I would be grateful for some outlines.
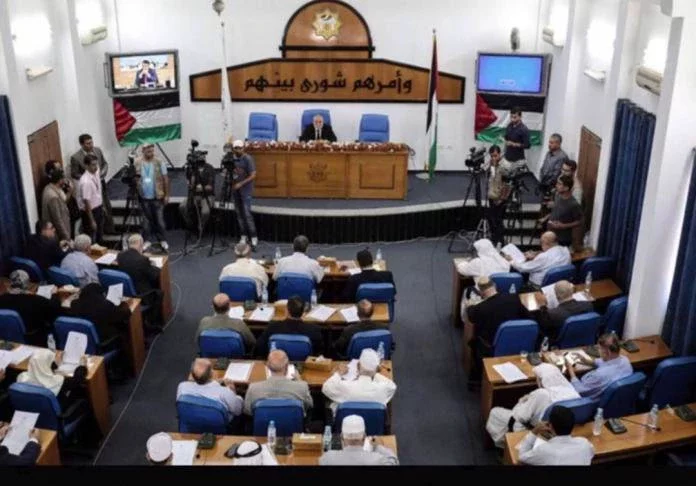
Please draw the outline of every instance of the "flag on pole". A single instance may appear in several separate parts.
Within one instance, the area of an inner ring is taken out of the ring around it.
[[[433,178],[437,160],[437,135],[438,113],[438,99],[437,92],[439,81],[439,75],[437,59],[437,53],[436,34],[433,28],[433,47],[429,83],[426,134],[426,155],[425,170],[427,170],[429,175],[429,179]]]
[[[225,23],[221,18],[222,45],[223,53],[223,58],[221,72],[221,103],[223,122],[223,140],[231,139],[232,133],[231,100],[231,96],[229,88],[229,84],[227,68],[227,57],[225,35]]]

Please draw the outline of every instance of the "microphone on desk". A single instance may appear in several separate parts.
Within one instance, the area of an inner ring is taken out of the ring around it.
[[[652,430],[659,431],[661,430],[661,427],[657,426],[652,426],[648,424],[643,423],[627,419],[622,417],[622,418],[618,419],[624,421],[634,424],[639,425]]]

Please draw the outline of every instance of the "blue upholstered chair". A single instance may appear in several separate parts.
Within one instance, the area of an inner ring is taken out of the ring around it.
[[[366,435],[384,435],[386,429],[387,409],[384,404],[377,402],[353,401],[347,401],[337,405],[333,429],[336,434],[341,432],[343,419],[347,416],[352,415],[359,415],[365,420]]]
[[[325,109],[308,109],[303,111],[301,121],[300,134],[308,126],[313,124],[313,120],[314,116],[318,114],[323,116],[324,124],[331,125],[331,119],[329,110]]]
[[[498,272],[490,275],[490,279],[496,284],[497,291],[501,293],[509,293],[513,284],[515,287],[515,293],[519,293],[520,289],[523,284],[523,278],[521,274],[513,272]]]
[[[277,436],[282,437],[292,436],[293,433],[300,433],[304,432],[304,410],[302,401],[295,399],[277,399],[262,399],[255,402],[253,408],[253,436],[266,436],[269,422],[273,419],[276,429]]]
[[[584,283],[587,273],[591,271],[593,281],[614,278],[616,269],[616,260],[611,257],[590,257],[583,262],[578,273],[578,283]]]
[[[87,343],[86,354],[95,355],[101,355],[107,364],[111,362],[120,352],[120,348],[114,346],[119,336],[115,336],[106,341],[102,342],[99,337],[95,326],[92,322],[86,319],[60,316],[54,321],[54,327],[56,335],[56,343],[57,349],[64,350],[66,344],[69,332],[76,332],[81,333],[87,336]]]
[[[231,329],[207,329],[202,331],[198,338],[199,350],[201,357],[210,358],[218,358],[222,357],[229,358],[242,358],[245,354],[245,348],[243,338],[238,332]]]
[[[571,264],[562,265],[549,269],[545,275],[542,281],[541,287],[547,286],[562,280],[566,280],[572,282],[575,280],[576,270],[575,266]]]
[[[363,114],[361,118],[358,139],[361,142],[388,142],[390,137],[389,117],[387,115],[379,114]]]
[[[532,320],[512,320],[502,323],[498,328],[493,343],[493,356],[505,356],[519,354],[521,351],[534,352],[539,331],[539,327],[536,321]]]
[[[673,406],[684,405],[693,402],[696,395],[696,357],[692,356],[666,358],[657,366],[645,389],[641,393],[641,408],[647,412],[655,403],[661,408],[669,404]]]
[[[601,323],[603,328],[602,332],[607,333],[615,332],[619,337],[623,337],[623,330],[627,311],[628,297],[624,296],[613,299],[608,306]]]
[[[257,301],[257,289],[255,280],[248,277],[240,277],[224,276],[219,283],[219,289],[221,293],[226,293],[232,302],[243,302],[249,300]]]
[[[369,348],[377,350],[380,342],[384,343],[384,350],[385,352],[384,359],[390,359],[393,339],[392,334],[389,330],[374,330],[370,331],[365,331],[356,333],[352,336],[347,349],[347,359],[359,359],[361,353],[363,349]]]
[[[588,312],[567,318],[560,330],[555,344],[558,348],[563,349],[575,347],[594,345],[601,318],[596,312]]]
[[[306,275],[297,273],[287,272],[280,275],[277,280],[276,294],[278,300],[287,299],[295,295],[300,296],[304,302],[310,302],[312,290],[315,288],[315,283],[313,279]]]
[[[50,266],[47,271],[49,281],[53,284],[60,287],[67,285],[71,285],[78,288],[80,287],[80,283],[76,276],[74,275],[72,271],[55,266]]]
[[[29,276],[31,282],[43,282],[44,278],[43,273],[37,264],[33,260],[26,258],[14,256],[9,258],[12,270],[22,270],[26,271]]]
[[[193,433],[200,434],[208,432],[221,435],[227,433],[227,411],[224,405],[218,401],[203,397],[191,395],[181,395],[176,401],[178,420],[178,428],[180,433]]]
[[[273,141],[278,140],[278,126],[276,114],[268,113],[253,112],[249,114],[248,129],[248,133],[247,140],[252,141]]]
[[[273,334],[269,339],[269,349],[271,349],[274,344],[277,349],[285,351],[290,361],[304,361],[308,356],[312,354],[312,344],[310,338],[304,335],[294,334]]]
[[[634,372],[632,375],[615,381],[605,389],[600,398],[599,405],[603,410],[603,414],[604,418],[617,418],[634,414],[636,413],[639,396],[646,382],[647,378],[645,374],[641,372]]]
[[[129,297],[138,297],[135,286],[129,274],[122,271],[110,269],[99,270],[98,275],[99,281],[104,289],[108,289],[109,286],[121,283],[123,284],[123,295]]]
[[[25,343],[26,328],[20,315],[15,310],[0,309],[0,339],[7,341],[10,341],[18,343]]]
[[[541,420],[547,421],[549,417],[550,413],[554,406],[563,406],[570,409],[574,415],[576,424],[583,424],[592,421],[596,412],[599,403],[599,399],[583,398],[577,398],[579,399],[564,400],[551,404],[545,411]]]
[[[364,283],[359,286],[356,292],[356,303],[363,299],[366,299],[373,303],[387,303],[389,308],[389,323],[393,322],[395,317],[395,308],[394,304],[396,291],[394,285],[390,283]]]

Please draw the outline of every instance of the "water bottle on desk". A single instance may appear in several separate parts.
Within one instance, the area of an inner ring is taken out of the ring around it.
[[[263,285],[262,296],[262,305],[264,306],[268,304],[268,291],[266,285]]]
[[[275,423],[272,419],[268,424],[267,433],[267,444],[269,448],[273,451],[275,447],[276,443],[276,428]]]
[[[282,254],[280,248],[281,247],[276,247],[275,251],[274,260],[274,264],[277,265],[279,260],[282,258]]]
[[[311,298],[311,308],[315,308],[317,305],[318,301],[316,289],[312,289]]]
[[[658,429],[659,423],[659,408],[657,404],[654,404],[651,409],[649,413],[648,422],[648,427],[654,430]]]
[[[376,253],[375,260],[377,262],[381,263],[383,258],[383,256],[381,248],[378,248]]]
[[[379,345],[377,351],[380,361],[383,361],[385,358],[385,351],[384,342],[380,340]]]
[[[589,296],[591,295],[592,275],[592,271],[588,271],[585,280],[585,285],[584,289],[585,293]]]
[[[541,345],[541,352],[547,352],[549,348],[549,341],[548,337],[544,337],[544,338]]]
[[[271,341],[270,346],[270,350],[268,351],[272,352],[277,350],[276,342],[275,341]]]
[[[593,428],[592,432],[594,436],[599,436],[601,432],[602,427],[604,424],[603,414],[603,410],[602,408],[598,408],[594,418]]]
[[[56,348],[56,342],[54,337],[53,334],[48,334],[47,342],[47,346],[49,350],[53,351],[55,354]]]
[[[330,450],[331,450],[332,440],[332,434],[331,427],[330,425],[326,425],[324,430],[323,439],[323,451],[326,452]]]
[[[512,294],[516,294],[517,292],[517,290],[515,285],[514,283],[510,286],[509,291],[509,293]]]

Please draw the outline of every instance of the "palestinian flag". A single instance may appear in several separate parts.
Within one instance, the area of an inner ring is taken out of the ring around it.
[[[157,143],[181,138],[181,114],[179,96],[179,92],[148,95],[140,95],[114,98],[113,102],[116,132],[116,136],[121,146],[135,146],[147,143]]]
[[[504,137],[506,129],[511,120],[509,110],[514,107],[519,107],[522,111],[522,122],[529,128],[531,146],[542,145],[543,141],[544,109],[545,97],[516,96],[500,94],[477,93],[475,120],[475,130],[476,140],[492,144],[504,145]]]
[[[430,180],[432,180],[437,160],[437,134],[438,112],[438,100],[437,91],[439,82],[436,37],[433,32],[433,48],[429,83],[427,116],[426,131],[426,160],[425,169],[428,171]]]

